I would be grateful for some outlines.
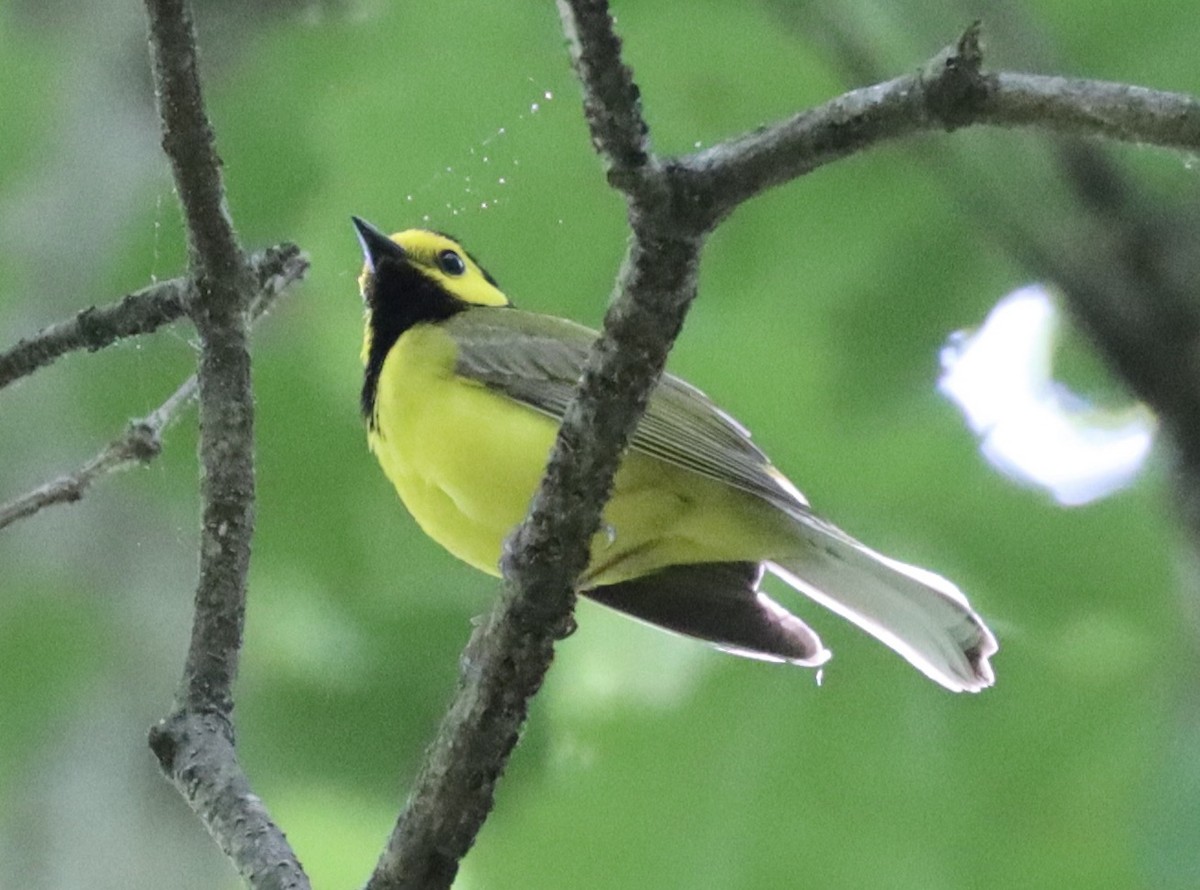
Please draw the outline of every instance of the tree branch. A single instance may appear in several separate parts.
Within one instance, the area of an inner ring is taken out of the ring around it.
[[[202,301],[206,312],[234,312],[245,305],[237,287],[245,278],[245,263],[228,212],[212,130],[204,108],[198,70],[193,16],[188,0],[146,0],[153,79],[162,127],[162,147],[171,165],[184,215],[192,266],[198,277],[213,279],[215,290]]]
[[[641,112],[640,93],[630,69],[621,59],[621,42],[613,27],[606,0],[556,0],[576,75],[584,86],[583,107],[595,149],[605,161],[615,187],[619,181],[628,184],[628,174],[639,170],[649,162],[649,130]]]
[[[14,346],[0,355],[0,388],[52,363],[67,352],[83,349],[97,351],[123,338],[151,332],[180,318],[186,311],[189,283],[187,278],[177,278],[155,284],[126,296],[117,303],[99,308],[94,306],[81,310],[71,319],[51,325],[31,337],[22,339]]]
[[[161,452],[161,432],[196,395],[196,379],[193,374],[153,415],[129,423],[124,434],[111,442],[94,457],[73,473],[59,477],[0,507],[0,530],[16,521],[33,515],[48,506],[79,501],[96,480],[137,463],[148,463]]]
[[[887,141],[920,133],[982,124],[1003,127],[1032,126],[1064,134],[1103,136],[1118,140],[1200,152],[1200,102],[1195,97],[1099,81],[983,71],[978,29],[972,26],[955,45],[936,56],[921,72],[853,91],[778,123],[718,144],[672,162],[682,180],[680,187],[715,220],[725,217],[741,203],[771,187],[791,181],[819,167]]]
[[[0,388],[49,365],[68,352],[84,349],[92,353],[125,338],[148,333],[177,320],[188,312],[191,295],[190,278],[181,277],[155,284],[130,294],[113,304],[99,308],[94,306],[82,310],[71,319],[51,325],[31,337],[23,339],[0,356]],[[254,255],[249,262],[260,291],[270,287],[280,288],[303,277],[307,269],[307,261],[300,267],[296,262],[300,249],[293,244],[281,244]],[[286,280],[273,286],[269,282],[281,276]]]
[[[1194,152],[1200,148],[1200,101],[1188,95],[1111,82],[1002,72],[989,79],[987,92],[961,109],[967,123],[1003,126],[1036,126],[1066,135],[1101,136],[1118,141]]]
[[[228,217],[211,128],[203,106],[196,61],[194,31],[190,7],[186,0],[146,0],[155,85],[163,131],[162,144],[171,164],[186,223],[192,271],[198,292],[191,311],[201,342],[199,381],[203,512],[200,574],[196,602],[196,622],[182,692],[186,708],[229,714],[232,709],[231,686],[235,676],[242,631],[246,577],[254,514],[253,415],[245,310],[248,304],[247,269]]]
[[[263,802],[252,790],[238,760],[227,722],[221,715],[191,711],[177,711],[154,727],[149,743],[160,763],[172,763],[177,776],[176,781],[195,811],[201,815],[209,832],[252,887],[276,890],[308,890],[310,884],[283,833],[272,821]]]
[[[130,422],[124,434],[111,442],[78,470],[53,480],[5,504],[0,506],[0,530],[16,521],[33,515],[50,505],[77,502],[98,479],[138,463],[148,463],[160,454],[163,433],[195,398],[197,390],[197,375],[192,375],[155,411],[143,418]],[[253,319],[261,317],[285,289],[305,275],[309,266],[308,259],[295,245],[283,243],[251,258],[251,265],[259,279],[259,292],[252,307]],[[176,279],[171,282],[183,293],[188,290],[187,279]],[[68,327],[73,323],[66,322],[46,330],[51,331]],[[116,309],[125,304],[124,300],[109,309]],[[61,338],[55,338],[55,344],[65,341]]]
[[[254,284],[229,219],[212,133],[202,102],[191,8],[185,0],[146,0],[153,73],[163,133],[163,147],[171,164],[187,227],[191,271],[197,293],[190,311],[202,344],[198,372],[202,513],[200,564],[192,638],[174,713],[152,728],[149,741],[163,768],[246,880],[254,887],[308,887],[308,880],[284,837],[250,789],[233,753],[232,691],[242,640],[246,585],[254,517],[253,416],[247,315]]]

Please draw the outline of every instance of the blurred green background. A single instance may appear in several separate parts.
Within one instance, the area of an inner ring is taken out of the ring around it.
[[[1094,506],[1068,510],[990,470],[954,408],[935,393],[938,348],[952,330],[977,324],[999,297],[1032,278],[989,234],[988,203],[1002,199],[1052,240],[1071,226],[1072,210],[1030,134],[979,131],[890,146],[824,169],[743,208],[710,240],[697,301],[671,365],[735,412],[822,512],[879,549],[954,577],[999,633],[998,686],[979,696],[952,696],[834,616],[798,603],[836,654],[819,688],[812,672],[733,659],[581,603],[578,632],[565,642],[458,887],[614,887],[1189,888],[1200,886],[1200,747],[1194,557],[1182,544],[1162,453],[1135,487]],[[392,230],[427,223],[459,235],[522,306],[598,325],[625,245],[623,210],[592,153],[553,5],[546,3],[233,3],[199,6],[204,75],[236,225],[251,248],[294,239],[312,255],[312,274],[261,323],[255,338],[259,504],[237,721],[244,765],[319,887],[358,887],[369,872],[455,683],[458,653],[496,587],[421,536],[366,451],[356,405],[361,316],[351,212]],[[52,509],[0,535],[0,888],[233,887],[238,879],[152,761],[145,730],[168,709],[186,648],[196,557],[195,419],[189,414],[154,465],[103,482],[79,505]],[[0,345],[183,268],[180,217],[158,141],[138,3],[11,0],[0,5]],[[828,26],[831,9],[888,76],[912,70],[982,14],[993,67],[1023,66],[1200,93],[1200,7],[1191,0],[1037,0],[1026,5],[945,3],[739,4],[642,0],[615,5],[659,151],[684,152],[834,96],[849,84]],[[183,326],[93,355],[75,354],[0,394],[0,501],[75,466],[172,392],[193,366],[192,330]],[[1125,146],[1113,155],[1162,207],[1197,195],[1196,159]],[[936,167],[958,170],[959,186],[946,189]],[[991,188],[962,187],[984,168]]]

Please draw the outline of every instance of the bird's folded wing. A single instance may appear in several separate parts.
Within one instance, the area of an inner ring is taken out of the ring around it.
[[[442,323],[458,347],[456,372],[560,421],[582,373],[596,332],[569,321],[508,308],[475,309]],[[631,442],[631,448],[764,498],[789,513],[807,513],[807,504],[802,495],[773,468],[765,454],[752,443],[749,432],[699,390],[673,375],[663,374]]]

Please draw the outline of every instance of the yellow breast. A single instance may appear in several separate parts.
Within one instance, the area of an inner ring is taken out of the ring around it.
[[[419,324],[404,333],[389,353],[381,371],[376,399],[378,425],[369,435],[369,445],[413,517],[430,537],[475,568],[497,576],[502,543],[522,519],[543,473],[557,427],[552,419],[454,373],[456,345],[437,325]],[[591,564],[582,586],[611,583],[678,563],[751,558],[770,543],[758,522],[748,522],[747,495],[637,452],[626,456],[604,517],[605,527],[593,540]]]
[[[388,354],[380,376],[376,399],[378,427],[368,435],[370,446],[399,495],[422,529],[455,555],[482,571],[497,574],[501,543],[505,535],[520,522],[538,482],[556,431],[552,421],[454,374],[455,346],[438,327],[421,323],[403,334]]]

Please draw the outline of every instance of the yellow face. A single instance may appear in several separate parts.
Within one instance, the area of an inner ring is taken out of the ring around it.
[[[377,264],[386,261],[393,270],[398,263],[420,274],[450,298],[469,305],[500,307],[509,305],[509,301],[492,278],[459,243],[442,234],[422,229],[411,229],[391,235],[390,240],[400,249],[383,257],[368,258],[358,281],[365,301],[366,320],[362,356],[365,364],[369,355],[373,331],[373,314],[387,311],[387,307],[373,305],[369,295],[379,269]],[[405,299],[405,294],[390,292],[386,299]]]
[[[442,234],[426,230],[412,229],[390,235],[391,240],[401,248],[413,267],[434,281],[457,298],[469,304],[488,306],[505,306],[509,302],[491,277],[456,241]],[[360,289],[364,291],[374,270],[368,261],[359,278]]]

